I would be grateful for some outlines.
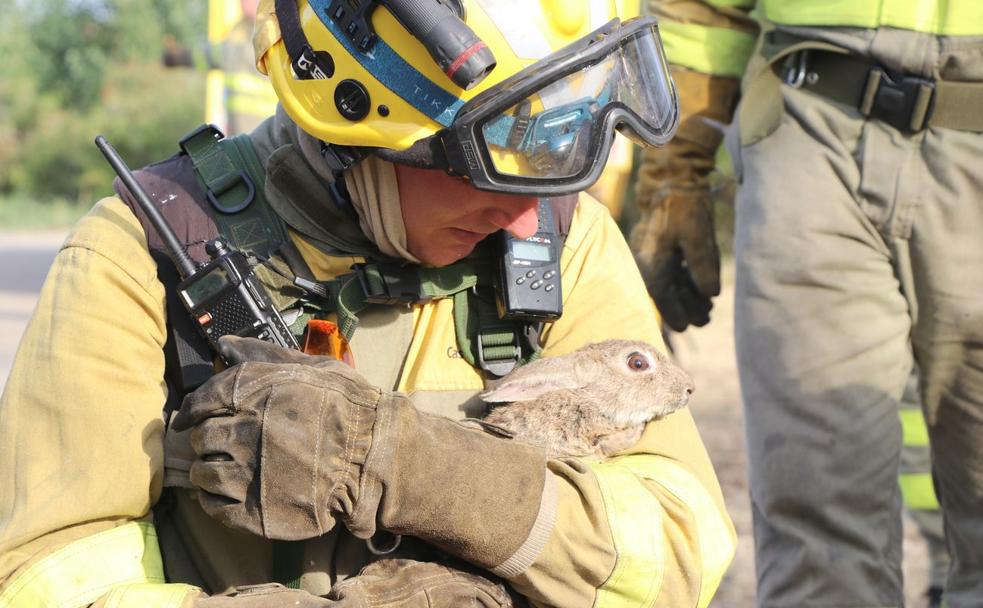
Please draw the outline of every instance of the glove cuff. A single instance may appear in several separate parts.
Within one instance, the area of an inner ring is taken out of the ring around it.
[[[377,527],[393,533],[417,537],[458,557],[503,576],[513,576],[523,571],[534,561],[552,533],[556,507],[556,486],[546,469],[545,451],[539,447],[493,436],[446,418],[419,412],[404,395],[393,394],[380,402],[370,451],[363,472],[358,502],[347,526],[356,536],[369,537]]]
[[[513,578],[525,572],[536,560],[552,534],[556,519],[558,495],[557,482],[554,476],[547,471],[544,480],[544,485],[538,513],[532,528],[526,539],[510,557],[500,564],[489,569],[492,573],[505,579]]]

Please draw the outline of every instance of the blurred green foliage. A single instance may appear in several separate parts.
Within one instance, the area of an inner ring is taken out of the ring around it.
[[[112,172],[92,142],[97,133],[106,135],[133,168],[168,157],[175,152],[178,138],[204,120],[204,70],[189,67],[165,68],[161,60],[166,48],[185,48],[194,56],[203,54],[206,43],[206,1],[175,2],[168,0],[0,0],[0,55],[3,59],[3,71],[0,77],[0,201],[36,200],[38,205],[67,203],[88,206],[97,198],[110,192]]]

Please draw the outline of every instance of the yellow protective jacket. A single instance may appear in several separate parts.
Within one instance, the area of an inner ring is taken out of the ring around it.
[[[753,18],[780,25],[795,26],[826,26],[867,28],[890,27],[940,35],[954,36],[983,34],[983,4],[977,0],[648,0],[647,10],[660,18],[660,29],[669,63],[712,75],[741,77],[754,46],[756,30]]]
[[[0,407],[0,608],[102,606],[189,606],[198,590],[165,579],[150,510],[160,497],[164,474],[162,407],[166,398],[163,346],[167,336],[164,293],[139,223],[120,199],[105,198],[78,224],[59,251],[21,344]],[[637,446],[606,463],[564,459],[548,463],[560,489],[555,528],[533,565],[508,581],[537,606],[579,607],[638,606],[704,607],[709,603],[735,551],[735,534],[710,463],[688,410],[650,424]],[[620,231],[603,208],[589,197],[582,197],[561,257],[565,315],[544,333],[545,356],[564,354],[592,341],[619,337],[661,342],[656,315]],[[456,356],[451,299],[414,307],[412,339],[397,387],[418,396],[459,390],[472,395],[484,387],[479,373]],[[329,258],[296,235],[292,236],[317,276],[323,280],[352,260]],[[355,349],[355,361],[363,368],[371,363]],[[428,400],[413,399],[424,410]]]

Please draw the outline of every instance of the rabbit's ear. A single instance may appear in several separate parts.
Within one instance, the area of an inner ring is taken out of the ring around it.
[[[514,377],[508,376],[493,388],[480,395],[485,402],[515,402],[532,400],[542,395],[556,390],[581,388],[572,370],[560,372],[554,369],[541,369],[534,373],[518,374]]]

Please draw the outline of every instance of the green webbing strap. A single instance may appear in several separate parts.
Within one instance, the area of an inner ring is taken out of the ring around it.
[[[345,275],[332,283],[337,285],[341,282],[336,297],[331,298],[336,302],[336,310],[338,327],[342,335],[346,340],[350,341],[359,323],[357,315],[368,305],[364,292],[358,279],[355,275]]]
[[[472,260],[463,260],[450,266],[439,268],[420,268],[419,273],[422,291],[432,299],[447,297],[470,289],[478,284],[478,267]]]
[[[465,293],[478,283],[477,269],[473,261],[465,260],[449,266],[438,268],[427,268],[371,263],[357,265],[355,274],[345,275],[325,285],[330,290],[330,300],[334,302],[340,331],[347,340],[351,340],[359,322],[357,315],[370,304],[418,303]]]
[[[213,211],[213,218],[220,232],[234,248],[268,258],[289,238],[284,223],[271,209],[264,196],[265,172],[247,136],[242,135],[225,139],[213,125],[203,125],[181,140],[180,147],[190,158]]]
[[[537,344],[531,344],[524,333],[527,323],[515,321],[503,321],[499,319],[494,295],[479,295],[480,289],[462,291],[454,294],[454,314],[455,328],[458,350],[463,358],[471,365],[489,372],[496,376],[503,376],[519,365],[527,363],[539,358],[540,354]]]
[[[212,125],[203,125],[181,140],[180,147],[190,158],[197,177],[205,191],[218,232],[234,248],[267,261],[277,260],[276,254],[289,239],[285,223],[272,209],[264,195],[266,173],[248,137],[243,135],[226,138]],[[292,282],[266,266],[251,260],[258,278],[267,288],[275,307],[279,310],[287,309],[297,301],[297,295],[291,295]]]

